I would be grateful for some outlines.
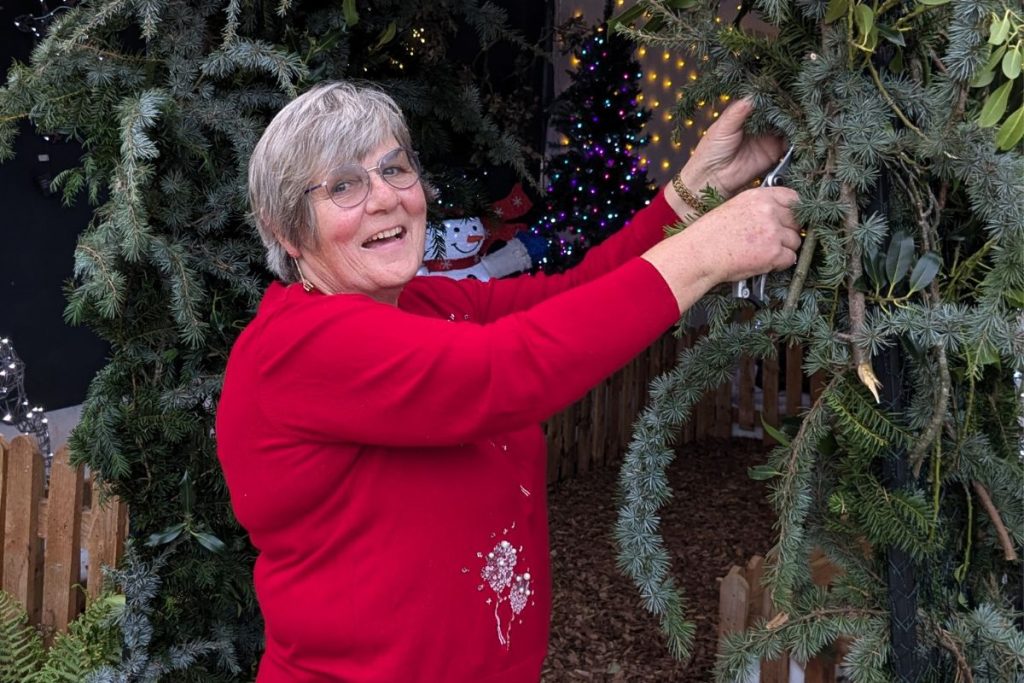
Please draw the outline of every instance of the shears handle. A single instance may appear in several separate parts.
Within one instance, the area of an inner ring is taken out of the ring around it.
[[[767,274],[761,274],[750,279],[738,281],[733,284],[733,295],[737,298],[748,299],[760,308],[768,303],[766,291]],[[771,187],[782,185],[783,177],[787,171],[794,155],[794,147],[790,146],[785,154],[776,166],[763,179],[762,186]]]

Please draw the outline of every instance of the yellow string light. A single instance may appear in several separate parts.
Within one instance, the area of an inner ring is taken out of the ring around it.
[[[722,103],[726,103],[730,101],[731,97],[731,96],[727,94],[719,95],[719,99]]]
[[[662,170],[668,170],[671,166],[670,162],[668,160],[664,160],[661,162],[661,166]]]
[[[719,117],[720,113],[717,111],[712,111],[712,115],[711,113],[712,118],[716,119]]]
[[[659,134],[655,133],[654,135],[653,133],[652,138],[651,137],[652,142],[656,143],[660,142],[661,138]]]
[[[692,128],[694,124],[695,123],[693,119],[687,118],[684,122],[684,126],[687,128]]]
[[[647,51],[645,47],[640,47],[638,50],[638,55],[641,57],[645,57],[647,53]]]
[[[676,67],[677,69],[681,69],[685,68],[686,64],[685,60],[681,59],[678,59],[676,63]]]
[[[658,108],[660,105],[660,101],[656,100],[651,103],[652,108]]]
[[[668,89],[672,87],[672,82],[669,78],[665,78],[663,82],[663,88]]]
[[[692,81],[696,81],[698,80],[698,76],[696,72],[695,71],[691,71],[688,75],[689,80]]]
[[[652,71],[648,73],[648,80],[652,82],[656,81],[658,79],[658,75],[656,72]]]
[[[636,98],[638,102],[643,102],[645,98],[645,96],[643,93],[639,93]]]
[[[671,57],[670,53],[666,51],[667,52],[663,52],[662,59],[667,62]]]

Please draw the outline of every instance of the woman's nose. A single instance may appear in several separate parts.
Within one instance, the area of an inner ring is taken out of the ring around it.
[[[369,174],[370,182],[370,188],[369,195],[367,199],[367,210],[371,211],[378,210],[384,210],[392,208],[398,203],[398,190],[386,182],[378,172],[372,172]]]

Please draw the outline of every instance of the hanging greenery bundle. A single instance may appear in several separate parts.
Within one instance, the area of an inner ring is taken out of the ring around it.
[[[623,504],[617,528],[621,567],[637,584],[646,608],[659,617],[673,654],[687,657],[695,634],[671,571],[671,556],[659,532],[659,509],[671,502],[665,469],[675,456],[674,436],[704,392],[729,379],[741,355],[766,358],[783,342],[806,347],[805,373],[825,372],[825,389],[791,430],[772,431],[780,444],[750,475],[769,482],[778,519],[765,584],[782,616],[727,639],[717,670],[718,681],[741,681],[759,662],[787,651],[803,661],[845,637],[852,641],[844,666],[854,681],[925,680],[1019,681],[1024,672],[1020,549],[1024,539],[1024,471],[1013,373],[1024,367],[1024,172],[1021,56],[1024,18],[1009,0],[756,0],[741,7],[740,15],[760,15],[765,31],[715,20],[719,5],[701,0],[644,1],[619,18],[618,28],[641,42],[694,56],[704,72],[683,90],[677,118],[691,117],[698,104],[725,95],[754,99],[753,131],[781,131],[795,148],[786,183],[801,195],[795,212],[807,232],[796,270],[770,276],[771,304],[740,323],[736,314],[746,303],[715,291],[704,300],[712,331],[651,386],[650,405],[639,419],[621,475]],[[812,585],[807,556],[817,546],[843,571],[828,591]]]

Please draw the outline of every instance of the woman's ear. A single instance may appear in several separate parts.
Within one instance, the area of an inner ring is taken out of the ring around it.
[[[301,250],[292,242],[280,234],[279,232],[275,231],[275,236],[279,242],[284,248],[289,257],[296,259],[301,258]]]

